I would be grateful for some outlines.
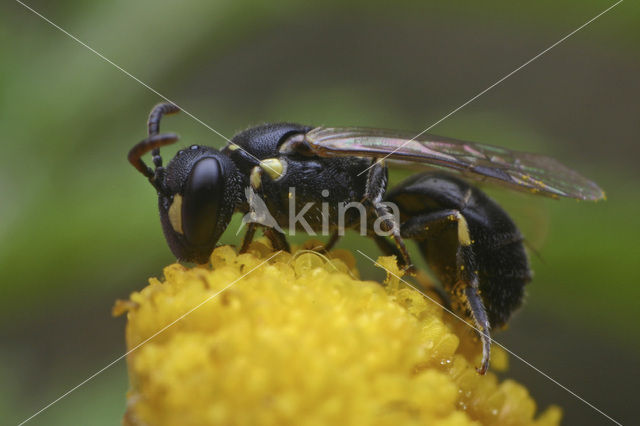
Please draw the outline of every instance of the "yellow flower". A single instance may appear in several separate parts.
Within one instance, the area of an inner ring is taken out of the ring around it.
[[[560,409],[552,406],[535,419],[536,405],[524,387],[510,380],[500,383],[492,372],[480,377],[473,366],[480,360],[477,342],[471,330],[445,313],[440,308],[390,274],[384,284],[359,280],[353,257],[348,252],[336,250],[327,257],[303,249],[294,254],[280,253],[262,265],[273,254],[265,243],[254,242],[249,253],[239,255],[228,245],[215,250],[211,257],[211,266],[188,268],[176,263],[165,268],[163,281],[153,278],[147,287],[115,305],[114,313],[127,312],[126,340],[129,349],[137,348],[127,357],[130,381],[124,425],[482,425],[554,425],[560,423]],[[506,354],[494,347],[493,368],[506,368]],[[380,264],[401,276],[393,258],[380,258]]]

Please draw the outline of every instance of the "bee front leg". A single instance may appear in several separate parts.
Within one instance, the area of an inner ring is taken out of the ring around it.
[[[252,222],[248,224],[247,229],[244,236],[242,245],[240,251],[240,253],[244,253],[248,251],[249,246],[253,240],[257,226],[256,223]]]
[[[250,188],[247,189],[245,195],[247,198],[247,202],[249,205],[249,213],[244,217],[249,217],[247,228],[240,251],[240,253],[244,253],[248,251],[250,245],[254,238],[257,227],[257,222],[254,220],[258,219],[255,211],[255,207],[257,204],[256,200],[261,187],[262,171],[260,167],[256,166],[252,171],[250,177]]]
[[[264,228],[264,234],[270,241],[274,250],[284,251],[291,252],[290,246],[284,234],[280,232],[273,228]]]
[[[258,224],[264,229],[264,234],[270,241],[274,250],[279,250],[290,251],[290,247],[283,232],[275,220],[270,213],[264,200],[264,196],[262,182],[264,171],[260,165],[254,167],[250,175],[250,189],[246,192],[247,199],[250,209],[250,221],[242,247],[241,252],[248,250],[250,244],[254,237]]]

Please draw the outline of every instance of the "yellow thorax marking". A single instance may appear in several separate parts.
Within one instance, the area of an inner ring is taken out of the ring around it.
[[[183,235],[182,222],[182,217],[181,213],[182,207],[182,196],[179,194],[175,194],[171,205],[168,211],[169,218],[171,225],[175,232]]]
[[[259,165],[273,180],[277,180],[282,177],[286,170],[286,161],[276,158],[269,158],[261,161]]]
[[[259,166],[255,166],[252,170],[250,176],[250,183],[252,188],[255,189],[259,189],[261,185],[261,180],[262,170]]]
[[[458,222],[458,239],[460,243],[464,246],[468,246],[472,244],[468,226],[467,221],[461,213],[457,212],[455,216]]]

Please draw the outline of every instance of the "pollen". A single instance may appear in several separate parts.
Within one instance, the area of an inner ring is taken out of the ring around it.
[[[325,256],[306,249],[292,254],[281,252],[264,264],[274,253],[266,240],[253,242],[248,253],[238,254],[229,245],[216,248],[208,264],[189,268],[176,263],[165,268],[163,279],[152,278],[144,289],[117,303],[113,312],[127,315],[126,336],[130,384],[124,425],[318,425],[329,424],[352,425],[559,425],[561,410],[554,405],[536,416],[536,405],[525,387],[511,380],[499,381],[492,371],[481,377],[475,370],[481,355],[481,347],[466,324],[448,315],[442,308],[398,279],[403,274],[393,257],[380,257],[377,262],[388,271],[385,282],[360,280],[351,252],[335,250]],[[507,369],[507,354],[496,346],[492,354],[493,370]],[[436,293],[426,295],[438,301]]]

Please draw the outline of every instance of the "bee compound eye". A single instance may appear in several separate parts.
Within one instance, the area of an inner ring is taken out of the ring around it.
[[[207,157],[196,162],[192,169],[185,186],[182,198],[182,227],[185,237],[189,243],[198,246],[210,245],[216,230],[224,186],[224,181],[221,164],[215,158]]]

